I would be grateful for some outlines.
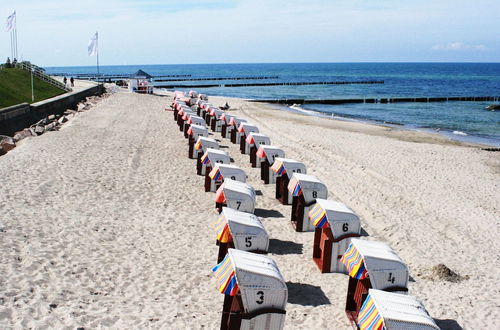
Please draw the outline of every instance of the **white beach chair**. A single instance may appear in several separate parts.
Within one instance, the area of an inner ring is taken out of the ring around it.
[[[326,199],[328,194],[328,190],[325,184],[320,181],[319,179],[314,176],[300,173],[293,173],[292,177],[288,185],[288,193],[293,196],[292,202],[291,217],[292,224],[298,232],[309,231],[314,231],[314,226],[308,219],[308,213],[318,198]]]
[[[359,217],[349,208],[344,204],[340,202],[317,198],[315,204],[308,214],[309,219],[315,227],[315,231],[313,249],[313,259],[322,273],[331,272],[347,274],[347,271],[340,259],[346,250],[351,241],[351,237],[360,237],[361,226]]]
[[[275,196],[281,204],[286,205],[292,204],[292,195],[288,193],[288,187],[289,181],[294,173],[300,173],[305,174],[307,173],[305,165],[302,163],[292,159],[282,158],[277,157],[271,168],[275,174],[276,182],[276,192]]]
[[[248,184],[226,178],[220,187],[217,189],[215,199],[216,207],[220,213],[223,206],[244,212],[250,213],[254,213],[255,207],[256,196],[255,189]]]
[[[380,329],[391,330],[440,330],[432,317],[430,317],[423,304],[412,296],[394,293],[373,289],[369,289],[367,297],[359,313],[356,323],[360,330]]]
[[[209,173],[216,164],[230,164],[230,158],[228,153],[224,151],[216,149],[207,148],[206,152],[201,156],[199,164],[197,161],[197,174],[204,176]]]
[[[220,185],[224,182],[225,178],[245,183],[246,181],[246,174],[244,170],[235,165],[227,164],[215,164],[212,169],[205,178],[205,191],[216,192]]]
[[[253,330],[268,329],[279,330],[283,328],[285,320],[285,310],[288,297],[287,285],[276,263],[271,258],[262,255],[234,249],[229,249],[225,258],[212,269],[217,278],[219,292],[226,294],[222,314],[221,329],[238,329]]]
[[[366,294],[370,288],[406,294],[408,290],[409,272],[407,266],[390,246],[384,243],[375,241],[368,241],[355,238],[352,238],[347,250],[342,257],[341,261],[346,267],[349,278],[346,305],[346,313],[349,319],[354,322],[357,318],[360,310],[366,298]]]
[[[248,135],[246,139],[245,150],[245,154],[249,154],[250,156],[250,162],[254,168],[257,167],[257,160],[256,153],[260,146],[266,145],[270,145],[271,143],[270,138],[266,135],[259,133],[258,133],[253,132]],[[258,165],[260,166],[260,162]]]
[[[261,178],[264,182],[264,184],[274,184],[276,181],[276,175],[271,167],[274,163],[276,158],[285,158],[285,152],[280,148],[273,146],[265,145],[261,145],[257,151],[256,156],[256,167],[261,168]]]
[[[217,244],[219,247],[219,252],[217,262],[221,262],[227,253],[228,248],[234,248],[245,251],[257,253],[267,253],[269,245],[269,236],[263,225],[258,217],[252,214],[238,211],[230,208],[223,207],[220,215],[215,220],[213,225],[217,238]]]

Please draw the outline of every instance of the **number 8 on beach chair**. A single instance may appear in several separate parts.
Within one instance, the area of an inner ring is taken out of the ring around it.
[[[225,206],[237,210],[244,212],[250,213],[254,213],[255,207],[255,202],[256,196],[255,189],[251,186],[245,183],[233,180],[226,178],[222,184],[217,190],[215,199],[217,211],[222,212],[222,207]]]
[[[206,176],[212,169],[216,164],[230,164],[230,158],[228,153],[224,151],[216,149],[207,148],[206,152],[201,157],[199,162],[197,162],[197,174],[202,176]]]
[[[300,162],[296,161],[292,159],[280,158],[275,158],[275,162],[273,164],[271,168],[275,174],[276,178],[276,191],[275,196],[281,204],[286,205],[292,204],[292,195],[288,193],[288,187],[289,181],[294,173],[301,173],[306,174],[306,168],[304,164]]]
[[[205,177],[205,192],[216,192],[220,185],[224,182],[225,178],[241,182],[246,182],[246,174],[243,169],[242,169],[237,166],[229,164],[219,164],[215,164],[211,171],[206,173],[208,174]]]
[[[341,273],[347,273],[345,266],[340,260],[342,256],[347,249],[352,237],[359,237],[361,228],[359,217],[343,203],[322,199],[317,199],[315,204],[308,214],[310,220],[316,228],[315,229],[313,252],[313,259],[316,264],[322,273],[330,272]]]
[[[220,330],[232,330],[236,329],[255,330],[265,329],[274,330],[279,330],[283,328],[286,314],[285,310],[288,294],[286,283],[276,263],[269,257],[262,255],[233,249],[229,249],[225,258],[212,269],[217,279],[218,291],[224,294],[224,301]]]
[[[388,245],[381,242],[361,240],[362,239],[352,238],[347,250],[342,257],[341,261],[346,267],[349,279],[346,302],[346,313],[349,319],[354,323],[357,318],[360,310],[365,300],[370,288],[392,292],[407,293],[409,274],[407,266],[395,252]]]
[[[238,211],[229,208],[223,207],[221,213],[213,223],[213,227],[217,236],[216,244],[219,246],[219,250],[217,262],[221,262],[227,253],[228,248],[234,248],[245,251],[257,253],[267,253],[269,245],[269,239],[268,234],[258,217],[252,214]]]
[[[314,176],[300,173],[294,173],[288,185],[288,192],[293,196],[291,214],[291,222],[297,232],[314,231],[314,226],[308,219],[308,213],[312,206],[316,201],[317,198],[326,199],[328,194],[327,187],[318,179]]]

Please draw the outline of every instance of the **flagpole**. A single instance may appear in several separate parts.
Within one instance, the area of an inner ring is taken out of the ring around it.
[[[15,42],[15,58],[17,62],[18,59],[18,54],[17,37],[17,17],[16,19],[16,26],[14,30]]]
[[[96,32],[96,43],[97,49],[96,56],[97,68],[97,72],[98,76],[97,79],[99,85],[99,74],[100,76],[99,67],[99,56],[98,39],[98,32]]]

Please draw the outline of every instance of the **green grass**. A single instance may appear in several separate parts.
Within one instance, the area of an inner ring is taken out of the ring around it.
[[[9,106],[25,102],[31,103],[31,77],[29,72],[27,71],[15,68],[6,69],[0,69],[0,108]],[[34,88],[35,102],[47,99],[64,93],[64,91],[39,79],[34,76]]]

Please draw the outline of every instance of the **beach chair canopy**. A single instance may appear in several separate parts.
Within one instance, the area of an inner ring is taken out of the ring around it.
[[[434,320],[429,315],[422,303],[412,296],[382,291],[381,290],[369,289],[369,293],[359,312],[357,323],[361,330],[381,329],[390,330],[428,330],[439,329]]]
[[[238,128],[238,132],[242,133],[246,136],[248,136],[251,132],[255,132],[258,133],[259,131],[258,127],[255,125],[245,122],[241,122]]]
[[[314,176],[300,173],[293,173],[292,177],[288,185],[288,189],[292,196],[299,196],[303,195],[305,202],[308,203],[312,202],[318,198],[326,199],[328,194],[328,190],[325,184],[320,181],[319,179]]]
[[[186,106],[181,106],[179,110],[178,115],[183,116],[184,116],[185,113],[194,114],[194,113],[190,107]]]
[[[307,173],[306,168],[304,164],[295,160],[291,159],[277,157],[273,164],[272,169],[278,176],[283,174],[287,174],[288,178],[291,179],[294,173],[300,173],[305,174]]]
[[[324,228],[328,226],[331,228],[334,240],[349,233],[359,233],[361,228],[359,217],[349,208],[343,203],[335,201],[323,199],[316,199],[316,203],[313,208],[309,212],[309,217],[317,229],[318,228]]]
[[[205,94],[199,94],[198,97],[200,100],[208,101],[208,96]]]
[[[261,145],[270,145],[271,143],[270,138],[266,135],[260,133],[254,132],[250,132],[247,136],[246,142],[251,145],[256,145],[254,146],[258,149]]]
[[[182,110],[182,119],[185,121],[189,120],[190,116],[193,116],[197,114],[191,110],[187,111],[189,110]],[[180,115],[180,112],[179,113]]]
[[[189,92],[189,96],[193,98],[198,98],[198,92],[191,90]]]
[[[215,166],[215,164],[229,164],[230,162],[230,158],[228,152],[216,149],[211,148],[207,148],[206,152],[204,154],[201,159],[202,164],[208,165]]]
[[[187,123],[190,124],[194,124],[202,126],[205,126],[206,124],[205,120],[202,118],[194,114],[193,114],[191,115],[190,115]]]
[[[228,164],[224,164],[216,163],[213,168],[209,174],[209,177],[214,181],[218,182],[226,179],[229,179],[241,182],[246,182],[246,174],[244,170],[235,165]]]
[[[187,133],[191,136],[196,140],[199,138],[197,137],[208,137],[208,129],[203,125],[204,126],[201,125],[191,124],[189,129]]]
[[[241,123],[246,122],[248,122],[244,119],[238,118],[234,116],[232,116],[232,118],[230,120],[229,125],[231,125],[237,128],[239,127]]]
[[[262,255],[234,249],[228,249],[228,253],[222,262],[212,269],[217,278],[219,292],[231,295],[235,295],[240,291],[244,310],[247,314],[265,308],[270,308],[285,309],[288,296],[287,287],[284,279],[277,265],[273,259]]]
[[[195,145],[195,149],[199,151],[202,151],[203,153],[204,154],[208,148],[217,149],[219,149],[219,145],[217,141],[215,139],[207,137],[201,136],[200,137],[199,136]]]
[[[226,203],[227,207],[244,212],[250,213],[254,213],[255,207],[255,200],[256,196],[255,189],[251,186],[245,183],[237,181],[227,178],[225,178],[223,183],[218,189],[216,193],[215,201],[218,203]]]
[[[353,238],[348,248],[341,259],[342,263],[346,266],[348,274],[354,278],[360,279],[369,278],[371,283],[372,288],[382,290],[393,287],[400,287],[407,288],[409,276],[407,265],[401,259],[391,247],[384,243],[375,241],[369,241]]]
[[[248,251],[254,250],[263,251],[268,251],[269,239],[268,234],[258,217],[252,214],[238,211],[224,206],[220,215],[214,223],[214,228],[216,232],[218,242],[225,243],[232,241],[236,249]]]
[[[177,99],[185,96],[185,93],[182,91],[175,91],[174,94],[174,100],[176,100]]]
[[[285,156],[285,152],[281,149],[277,147],[268,145],[260,145],[257,151],[257,157],[263,159],[267,159],[270,165],[274,164],[275,160],[277,157],[284,158]]]

